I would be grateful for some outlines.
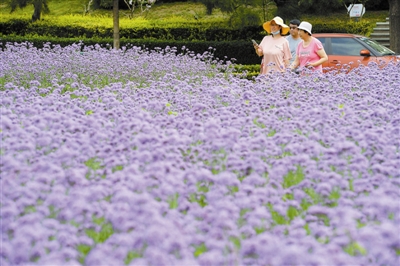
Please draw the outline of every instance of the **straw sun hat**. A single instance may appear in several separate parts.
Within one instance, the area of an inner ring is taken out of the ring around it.
[[[283,26],[282,27],[282,35],[285,35],[289,33],[290,27],[287,25],[283,23],[283,19],[278,16],[276,16],[271,20],[264,23],[263,26],[264,30],[265,30],[269,33],[267,34],[271,34],[271,27],[270,25],[273,20],[277,25]]]

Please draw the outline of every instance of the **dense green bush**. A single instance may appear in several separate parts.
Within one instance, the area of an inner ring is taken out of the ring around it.
[[[221,41],[248,40],[252,39],[261,40],[265,33],[261,26],[249,26],[238,29],[219,27],[204,27],[192,25],[188,26],[183,25],[179,27],[120,27],[120,34],[121,38],[134,39],[156,39],[174,41],[184,40],[185,41]],[[30,23],[29,20],[15,19],[6,21],[0,22],[0,34],[7,35],[28,35],[51,36],[61,38],[72,38],[76,37],[85,38],[108,38],[113,35],[113,31],[112,27],[98,26],[85,27],[81,25],[65,24],[54,25],[46,22],[36,23]],[[330,22],[323,21],[321,22],[313,22],[313,33],[323,32],[356,33],[354,34],[368,35],[371,30],[370,23],[362,21],[360,22],[346,21],[336,22],[338,21]]]
[[[370,22],[364,21],[355,22],[353,21],[344,21],[339,23],[335,21],[333,22],[327,22],[329,23],[323,22],[314,22],[313,25],[313,30],[312,28],[313,33],[349,33],[362,35],[367,36],[369,36],[374,26],[373,24],[372,27]]]
[[[242,40],[259,39],[264,36],[264,32],[261,26],[250,26],[239,29],[212,27],[188,26],[181,25],[183,27],[120,27],[120,35],[122,38],[137,39],[151,39],[174,40],[179,40],[194,41],[198,40],[209,41],[219,41]],[[52,36],[62,38],[84,37],[93,38],[106,38],[113,35],[113,29],[110,27],[99,26],[93,27],[85,27],[78,25],[55,25],[43,22],[39,24],[37,23],[31,23],[27,20],[17,19],[13,19],[4,22],[0,22],[0,33],[6,35],[27,35],[25,34],[44,36]]]

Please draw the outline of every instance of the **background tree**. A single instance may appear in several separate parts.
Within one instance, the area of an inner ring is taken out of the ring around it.
[[[262,0],[195,0],[193,1],[201,3],[205,5],[207,9],[207,14],[211,15],[213,10],[217,8],[218,8],[223,12],[231,13],[238,9],[238,8],[242,7],[261,6],[262,4]]]
[[[269,16],[272,10],[274,10],[276,6],[275,2],[272,0],[262,0],[263,19],[263,21],[267,21],[269,20]]]
[[[157,0],[124,0],[124,2],[130,11],[128,16],[131,20],[133,18],[133,14],[136,7],[140,7],[140,11],[142,15],[145,11],[149,11],[153,4],[154,5],[156,1]]]
[[[206,9],[206,13],[207,15],[211,15],[213,10],[213,9],[217,8],[218,4],[218,0],[198,0],[194,2],[199,2],[205,5]]]
[[[310,10],[308,9],[303,9],[299,8],[298,0],[275,0],[276,6],[277,6],[277,10],[276,15],[281,17],[284,21],[289,21],[294,18],[300,18],[302,14]]]
[[[114,4],[114,0],[94,0],[93,5],[95,9],[101,9],[99,8],[108,9],[112,9]],[[119,2],[118,3],[119,5]]]
[[[90,11],[91,13],[91,6],[93,5],[93,1],[95,0],[88,0],[87,4],[83,4],[84,10],[83,14],[85,15],[89,13]]]
[[[211,15],[213,9],[219,8],[223,12],[231,14],[229,21],[231,26],[236,27],[242,27],[255,25],[259,25],[261,21],[261,18],[259,13],[252,9],[252,7],[259,7],[263,5],[263,0],[194,0],[205,5],[207,10],[207,14]]]
[[[10,3],[11,8],[11,12],[13,12],[18,8],[16,7],[24,8],[29,5],[32,4],[34,8],[34,11],[32,17],[32,22],[34,22],[41,19],[41,12],[46,13],[50,12],[49,8],[48,7],[47,0],[11,0]]]
[[[400,29],[400,1],[398,0],[388,0],[389,2],[389,13],[390,33],[390,48],[394,51],[398,53],[400,53],[400,33],[399,35]]]
[[[113,48],[117,50],[120,48],[120,44],[119,27],[119,0],[113,0]]]

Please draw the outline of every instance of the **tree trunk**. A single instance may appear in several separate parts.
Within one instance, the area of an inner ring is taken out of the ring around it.
[[[113,46],[115,50],[118,50],[120,48],[120,44],[119,27],[119,2],[118,0],[114,0],[113,3]]]
[[[34,8],[34,12],[32,16],[32,22],[34,22],[38,20],[40,20],[40,18],[41,12],[39,10],[35,9]]]
[[[389,15],[390,35],[390,49],[400,54],[400,1],[398,0],[388,0],[389,2]]]
[[[33,2],[34,10],[34,12],[32,16],[32,22],[34,22],[38,20],[40,20],[41,13],[42,9],[42,2],[37,0]]]

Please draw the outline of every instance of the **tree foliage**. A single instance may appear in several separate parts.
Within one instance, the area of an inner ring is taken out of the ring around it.
[[[34,9],[34,11],[32,17],[32,22],[34,22],[41,19],[41,12],[46,13],[50,12],[48,5],[48,0],[10,0],[11,12],[14,12],[18,7],[22,9],[31,4],[33,5]]]
[[[278,15],[282,17],[299,17],[303,14],[327,14],[342,10],[346,8],[352,4],[363,4],[367,10],[372,10],[379,9],[379,7],[387,8],[387,0],[274,0],[278,8]]]
[[[307,9],[309,13],[332,12],[345,8],[348,9],[349,6],[356,4],[363,4],[363,6],[367,8],[374,7],[375,7],[381,4],[382,0],[326,0],[298,0],[298,4],[301,9]]]
[[[242,7],[243,8],[254,6],[261,6],[262,2],[262,0],[220,0],[216,1],[218,3],[217,7],[223,12],[231,13]]]
[[[303,10],[307,10],[307,12],[314,13],[326,13],[327,9],[330,11],[335,11],[339,9],[343,9],[344,7],[344,3],[342,3],[346,1],[340,0],[317,0],[319,1],[311,0],[298,0],[298,5],[299,9]]]
[[[232,27],[237,28],[242,28],[248,26],[253,26],[260,25],[261,21],[260,14],[248,8],[243,7],[239,7],[238,9],[233,12],[229,20],[229,23]]]
[[[130,11],[129,14],[129,18],[132,19],[133,17],[134,12],[135,8],[140,8],[141,15],[142,14],[145,12],[149,11],[153,4],[154,5],[156,1],[157,0],[124,0],[124,2]]]
[[[207,14],[212,14],[212,10],[216,8],[219,8],[222,12],[231,13],[235,12],[238,9],[242,7],[248,7],[261,6],[263,1],[264,0],[195,0],[195,2],[199,2],[205,5],[207,9]]]
[[[223,12],[231,14],[230,21],[231,26],[240,28],[241,27],[256,25],[259,25],[261,21],[261,18],[259,13],[251,9],[253,7],[262,6],[265,0],[195,0],[196,2],[200,2],[206,6],[206,14],[211,15],[213,10],[217,8]]]

